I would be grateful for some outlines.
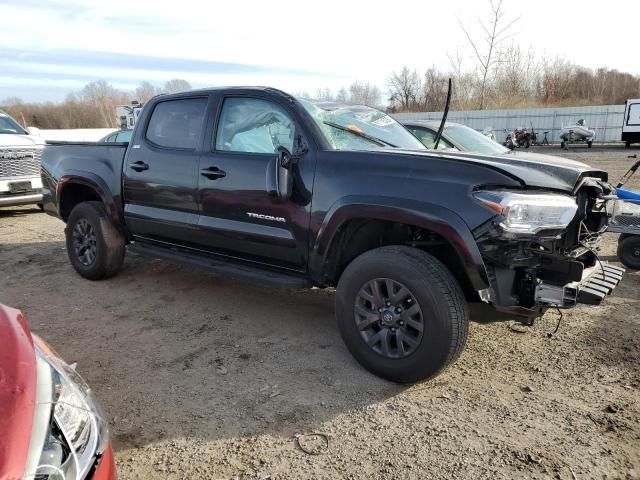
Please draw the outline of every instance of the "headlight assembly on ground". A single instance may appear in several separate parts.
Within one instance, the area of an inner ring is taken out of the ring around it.
[[[108,439],[107,427],[100,409],[93,397],[91,390],[77,373],[54,353],[41,339],[34,337],[37,356],[37,380],[36,407],[27,461],[25,478],[35,478],[45,480],[78,480],[86,478],[93,467],[97,458],[105,449]]]
[[[478,191],[473,196],[484,205],[502,217],[500,224],[504,231],[512,234],[533,235],[545,230],[557,230],[566,228],[575,216],[577,209],[575,198],[566,195],[546,193],[534,193],[507,191]]]

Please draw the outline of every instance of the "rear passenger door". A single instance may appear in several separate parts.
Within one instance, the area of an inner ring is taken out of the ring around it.
[[[193,235],[197,228],[199,206],[197,198],[199,159],[209,98],[203,97],[172,98],[155,103],[151,113],[137,131],[129,148],[123,175],[124,211],[126,222],[132,234],[138,238],[188,246],[192,241]]]

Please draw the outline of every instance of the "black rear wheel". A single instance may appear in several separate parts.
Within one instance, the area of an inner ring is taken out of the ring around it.
[[[464,296],[455,278],[439,260],[425,252],[413,248],[401,246],[389,246],[375,249],[362,254],[349,264],[340,278],[336,294],[336,316],[342,337],[351,353],[365,368],[382,377],[400,383],[410,383],[434,377],[458,358],[465,346],[468,330],[468,318]]]
[[[640,235],[631,235],[620,241],[618,245],[617,254],[623,264],[627,267],[633,269],[640,269]]]
[[[123,262],[125,251],[125,243],[122,235],[110,220],[101,202],[92,201],[81,203],[75,206],[69,216],[65,230],[67,253],[73,267],[83,277],[92,280],[98,280],[108,278],[116,274],[120,269]]]

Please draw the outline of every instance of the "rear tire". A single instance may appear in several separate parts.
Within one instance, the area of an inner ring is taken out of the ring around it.
[[[433,256],[417,249],[403,246],[387,246],[368,251],[358,257],[347,266],[338,283],[336,294],[336,317],[343,340],[351,353],[366,369],[379,376],[398,383],[410,383],[434,377],[458,358],[464,349],[468,332],[468,317],[465,298],[457,281],[445,266]]]
[[[640,269],[640,235],[631,235],[620,241],[618,245],[617,254],[622,264],[631,269]]]
[[[67,254],[74,269],[82,276],[90,280],[99,280],[111,277],[119,271],[123,263],[125,252],[125,243],[124,238],[109,218],[102,203],[95,201],[81,203],[75,206],[69,216],[65,230]]]

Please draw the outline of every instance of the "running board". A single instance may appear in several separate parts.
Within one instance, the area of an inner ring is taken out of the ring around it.
[[[138,241],[128,245],[127,249],[135,253],[165,260],[175,263],[192,266],[202,270],[209,271],[228,277],[262,286],[268,286],[280,288],[309,288],[313,285],[312,281],[300,275],[289,273],[278,272],[264,268],[221,258],[211,255],[197,255],[178,247],[168,247],[147,243],[142,243]]]
[[[603,264],[597,263],[595,269],[592,274],[582,281],[579,286],[577,301],[584,304],[597,305],[601,303],[607,295],[609,295],[622,279],[625,269],[607,264],[603,262]]]

